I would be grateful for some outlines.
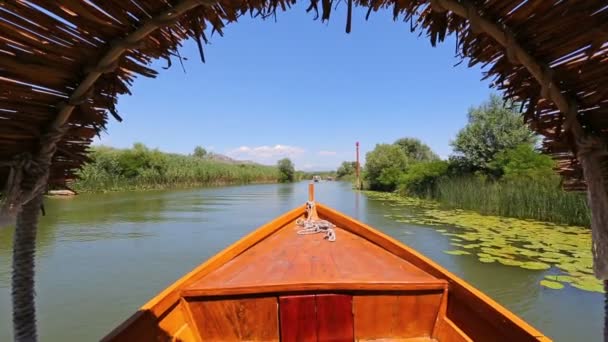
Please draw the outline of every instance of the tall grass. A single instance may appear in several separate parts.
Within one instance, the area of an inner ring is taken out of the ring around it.
[[[563,191],[554,181],[539,182],[522,180],[509,182],[502,181],[496,182],[471,177],[467,178],[446,178],[439,181],[433,190],[426,193],[428,197],[436,200],[447,207],[473,210],[485,214],[537,220],[558,223],[585,226],[590,226],[590,212],[587,206],[584,194]]]
[[[76,190],[82,192],[97,192],[142,189],[155,189],[177,187],[186,187],[227,184],[264,183],[276,182],[278,177],[278,171],[276,167],[253,164],[234,164],[192,156],[165,153],[155,150],[150,150],[141,145],[133,148],[122,150],[104,147],[95,148],[91,154],[93,160],[84,166],[79,173],[79,177],[71,186]]]

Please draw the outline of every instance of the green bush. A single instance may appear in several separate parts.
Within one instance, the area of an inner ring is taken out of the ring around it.
[[[337,170],[336,173],[336,177],[339,179],[343,179],[356,173],[356,162],[343,161],[341,165]]]
[[[398,190],[401,194],[422,197],[432,197],[437,183],[442,177],[445,177],[448,171],[448,163],[444,161],[438,160],[437,161],[417,163],[409,166],[407,170],[399,179],[399,183]]]
[[[279,182],[293,182],[295,179],[295,168],[293,163],[289,158],[285,158],[278,161],[277,164],[279,174],[278,178]]]
[[[378,144],[373,151],[366,153],[365,177],[371,190],[390,191],[395,190],[400,177],[406,169],[409,163],[408,159],[402,148],[396,145],[382,144]]]
[[[496,174],[501,175],[504,180],[515,181],[521,180],[538,181],[546,181],[550,179],[554,180],[558,177],[553,169],[555,167],[555,163],[549,156],[540,154],[529,144],[522,144],[513,149],[505,150],[498,153],[495,158],[490,164]]]

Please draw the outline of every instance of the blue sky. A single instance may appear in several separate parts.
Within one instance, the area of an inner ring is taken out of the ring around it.
[[[331,21],[323,24],[304,12],[306,4],[302,3],[278,15],[278,21],[244,18],[226,28],[224,37],[215,34],[205,50],[207,64],[201,64],[196,46],[192,41],[186,42],[180,53],[186,57],[185,74],[176,59],[169,70],[161,69],[167,62],[159,61],[154,65],[160,73],[156,79],[139,78],[132,89],[133,95],[120,97],[118,108],[124,120],[121,124],[111,119],[107,132],[96,142],[117,147],[129,147],[135,142],[142,142],[149,146],[171,152],[190,153],[196,145],[237,158],[272,164],[282,157],[289,156],[300,170],[333,170],[344,160],[354,160],[354,141],[360,141],[363,155],[378,143],[390,143],[401,137],[409,136],[421,139],[442,157],[446,157],[452,152],[449,143],[465,124],[468,107],[484,102],[491,92],[487,82],[480,82],[482,74],[479,68],[467,68],[466,63],[453,67],[459,60],[454,57],[455,41],[452,37],[433,49],[428,39],[409,32],[409,23],[393,22],[389,10],[372,14],[369,21],[364,21],[365,9],[354,9],[352,34],[345,34],[345,5],[333,12]]]

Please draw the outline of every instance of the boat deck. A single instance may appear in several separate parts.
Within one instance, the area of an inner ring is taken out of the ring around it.
[[[334,243],[324,239],[324,234],[297,235],[299,228],[295,223],[291,223],[252,247],[219,268],[199,279],[182,291],[183,296],[221,295],[253,293],[260,293],[260,288],[267,292],[306,290],[309,288],[322,289],[364,290],[369,287],[376,289],[397,290],[409,290],[442,289],[448,284],[445,280],[436,278],[371,242],[340,228],[335,228],[337,239]]]

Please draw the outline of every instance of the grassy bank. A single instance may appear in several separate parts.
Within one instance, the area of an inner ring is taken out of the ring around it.
[[[473,210],[483,214],[510,217],[581,226],[590,226],[590,212],[587,206],[584,194],[563,191],[556,182],[550,181],[543,182],[535,181],[489,181],[472,177],[465,178],[447,178],[441,179],[430,189],[419,196],[437,201],[445,208]]]
[[[132,149],[117,149],[105,147],[95,147],[91,154],[92,162],[86,164],[80,172],[79,177],[72,185],[75,190],[81,192],[95,192],[154,189],[231,184],[264,183],[276,182],[278,178],[278,171],[276,167],[242,163],[230,163],[201,157],[166,153],[149,149],[140,144],[136,144]]]

